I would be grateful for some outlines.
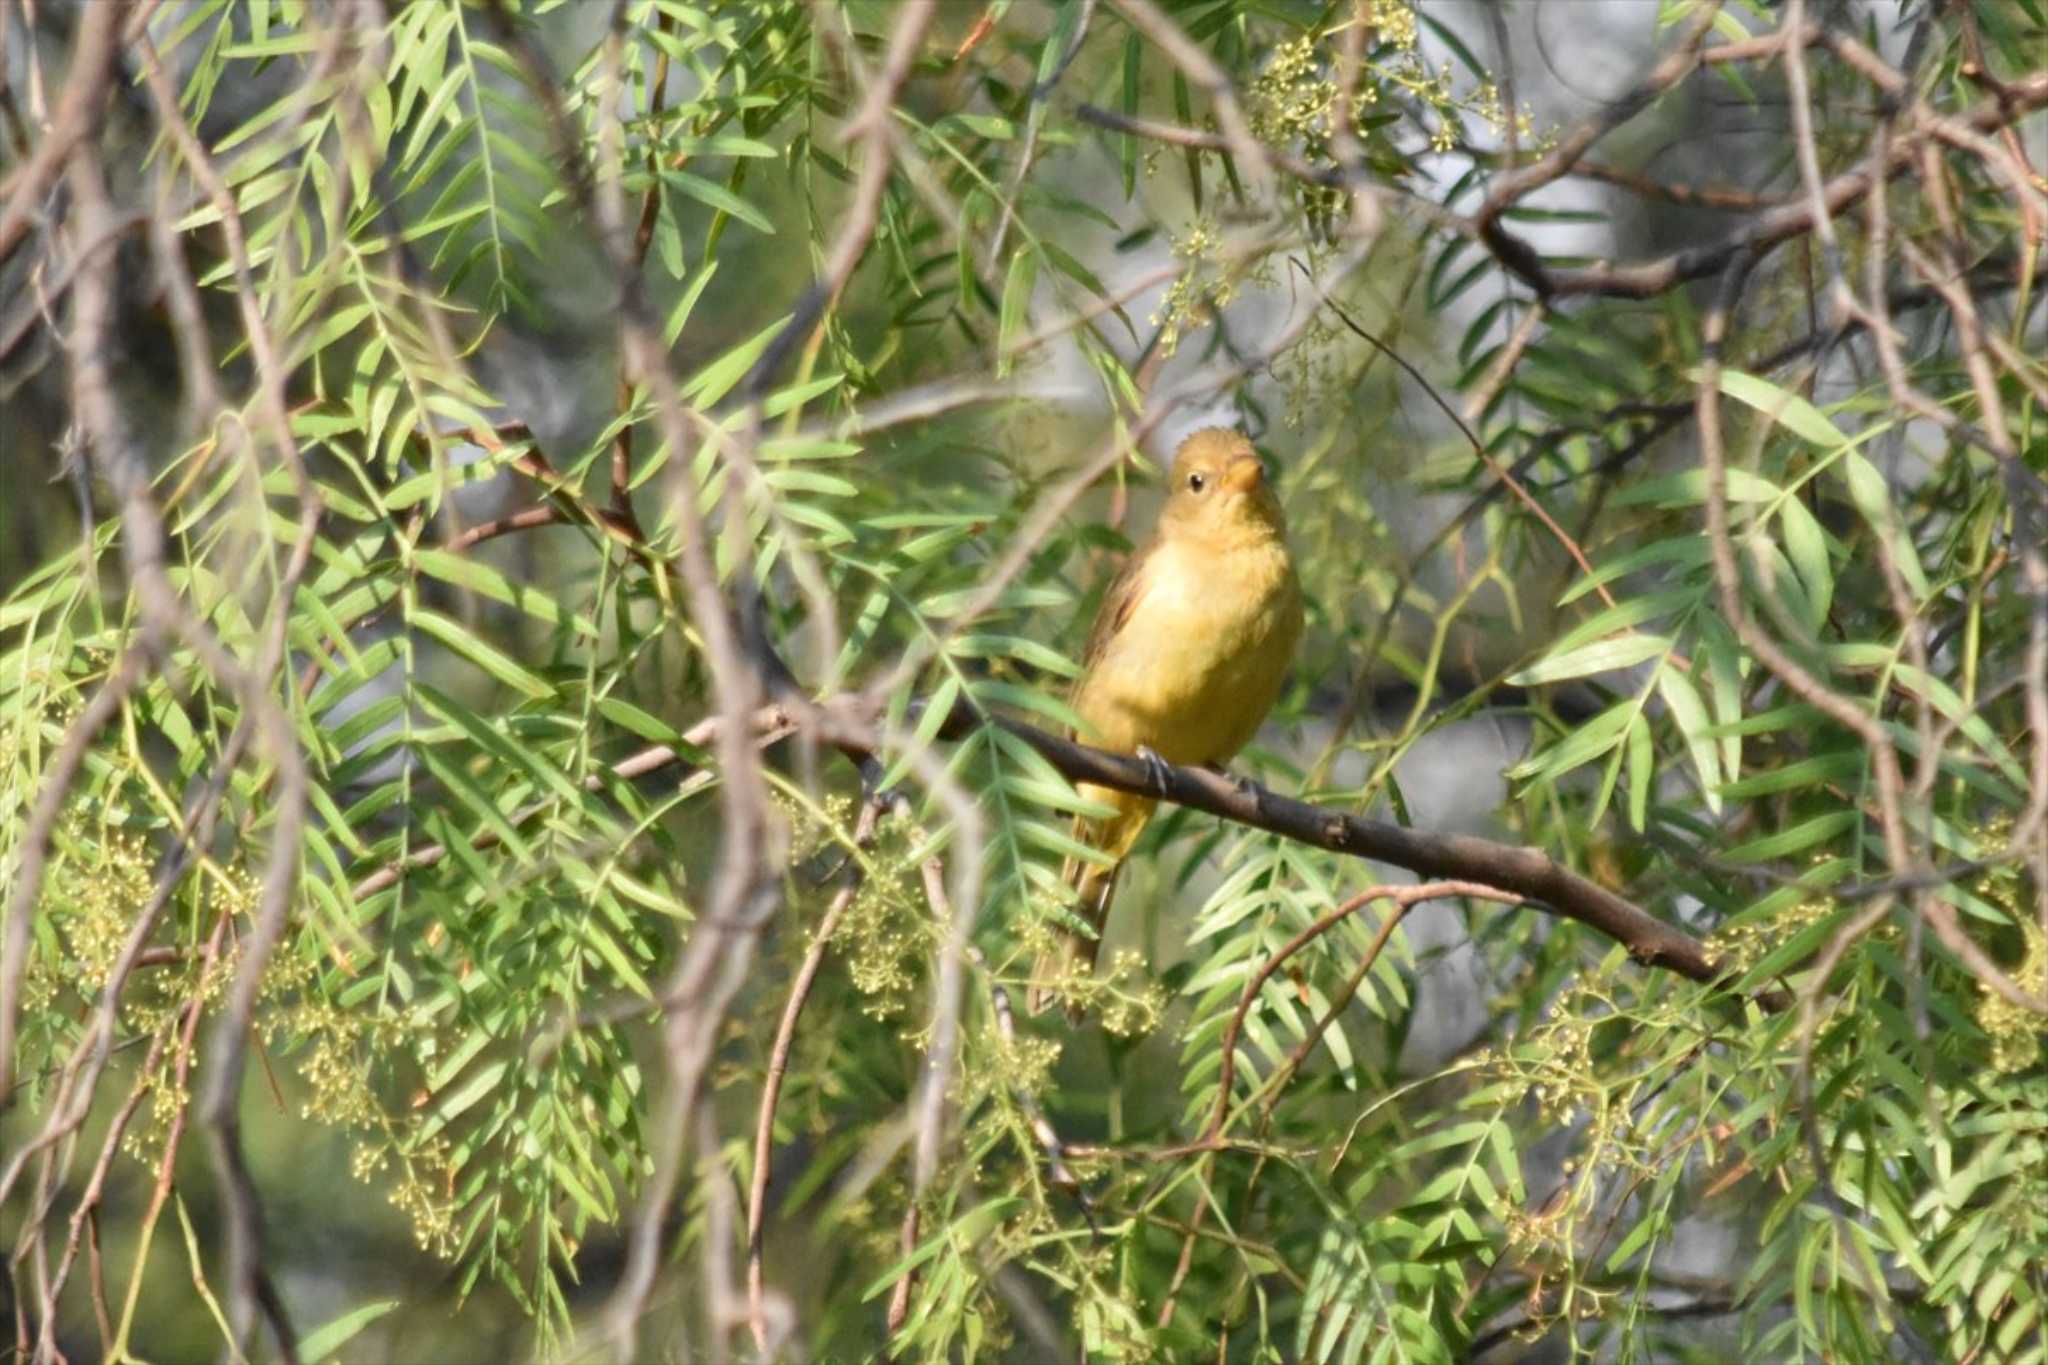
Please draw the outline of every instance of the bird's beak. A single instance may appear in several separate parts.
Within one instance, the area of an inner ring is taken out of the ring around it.
[[[1257,488],[1264,480],[1264,467],[1256,455],[1240,455],[1231,460],[1224,472],[1223,481],[1226,488],[1239,493],[1247,493]]]

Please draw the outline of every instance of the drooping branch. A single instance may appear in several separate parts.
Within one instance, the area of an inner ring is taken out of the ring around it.
[[[1502,226],[1502,215],[1540,187],[1577,173],[1578,156],[1553,153],[1503,180],[1473,216],[1450,213],[1408,198],[1402,201],[1421,217],[1482,242],[1505,268],[1546,300],[1572,296],[1650,298],[1683,284],[1716,275],[1739,256],[1755,255],[1814,231],[1824,215],[1839,215],[1869,195],[1880,176],[1861,166],[1826,181],[1818,205],[1804,195],[1754,214],[1725,236],[1638,261],[1559,267],[1548,264],[1534,246]],[[1881,178],[1895,178],[1912,170],[1921,145],[1930,140],[1951,141],[1995,133],[2048,106],[2048,72],[2039,72],[2007,84],[1960,116],[1926,124],[1893,141]],[[1170,145],[1222,152],[1235,149],[1231,140],[1207,131],[1128,116],[1084,103],[1074,110],[1081,122]],[[1271,153],[1267,163],[1288,176],[1329,189],[1379,182],[1366,172],[1331,164],[1316,164],[1286,153]],[[1659,88],[1667,88],[1707,59],[1731,60],[1731,45],[1709,49],[1658,73]],[[1766,57],[1779,51],[1782,35],[1772,35],[1767,45],[1744,45],[1743,57]],[[1560,146],[1583,154],[1598,138],[1570,138]],[[1614,126],[1603,116],[1601,129]]]
[[[1822,214],[1838,215],[1869,195],[1880,177],[1861,167],[1836,176],[1823,185],[1819,210],[1805,197],[1756,215],[1727,236],[1643,261],[1549,269],[1526,243],[1504,249],[1498,239],[1487,242],[1501,263],[1544,296],[1593,295],[1630,298],[1651,298],[1676,286],[1718,274],[1739,257],[1756,255],[1815,230]],[[2048,105],[2048,71],[2007,86],[2004,97],[1985,99],[1960,120],[1961,128],[1990,133]],[[1897,139],[1882,175],[1890,179],[1912,169],[1919,145],[1932,132]]]

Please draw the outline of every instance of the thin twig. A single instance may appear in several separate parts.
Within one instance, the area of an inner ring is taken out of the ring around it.
[[[891,122],[896,95],[907,79],[925,33],[937,10],[936,0],[907,0],[899,6],[882,71],[868,82],[864,101],[841,134],[845,143],[861,142],[864,155],[852,199],[817,280],[806,289],[789,319],[752,368],[740,391],[752,401],[765,397],[784,361],[837,303],[879,225],[881,204],[892,166]]]
[[[812,932],[812,940],[793,982],[773,1041],[757,1112],[753,1167],[747,1215],[749,1322],[757,1350],[766,1358],[773,1358],[780,1337],[771,1337],[765,1314],[763,1272],[766,1203],[771,1172],[775,1114],[799,1020],[836,929],[861,889],[864,871],[857,855],[849,858],[846,878]],[[862,804],[851,839],[856,851],[872,844],[884,802],[872,794]]]
[[[0,206],[0,264],[4,264],[29,231],[74,148],[97,137],[110,85],[125,11],[121,5],[87,4],[77,9],[78,27],[73,39],[60,102],[43,137],[37,142],[28,160],[10,174],[5,185],[6,199]]]
[[[1440,880],[1416,884],[1381,884],[1362,890],[1300,932],[1270,956],[1248,980],[1218,1046],[1221,1059],[1216,1104],[1200,1138],[1205,1141],[1220,1137],[1226,1124],[1235,1076],[1237,1043],[1245,1019],[1267,980],[1289,959],[1361,909],[1378,900],[1390,900],[1394,907],[1363,959],[1363,971],[1369,971],[1389,933],[1411,907],[1427,900],[1460,897],[1491,900],[1508,905],[1519,904],[1522,898],[1491,886],[1469,881]],[[1304,1059],[1324,1030],[1320,1027],[1305,1039],[1298,1056]],[[1349,994],[1332,1003],[1331,1016],[1343,1007]],[[1275,1075],[1284,1075],[1300,1062],[1295,1061]]]

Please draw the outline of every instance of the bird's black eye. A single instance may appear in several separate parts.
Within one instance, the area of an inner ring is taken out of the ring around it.
[[[1206,482],[1205,477],[1199,473],[1191,473],[1188,477],[1188,486],[1191,491],[1198,493],[1202,491]]]

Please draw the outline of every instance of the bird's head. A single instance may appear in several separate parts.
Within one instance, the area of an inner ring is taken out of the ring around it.
[[[1258,455],[1244,434],[1225,428],[1207,428],[1191,434],[1180,445],[1171,468],[1167,500],[1161,514],[1161,527],[1170,534],[1272,536],[1283,529],[1281,508]]]

